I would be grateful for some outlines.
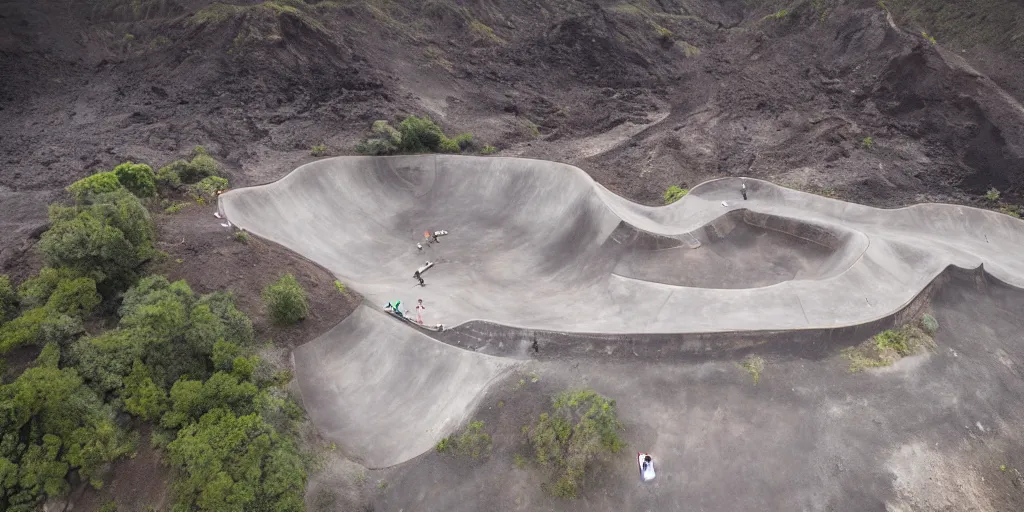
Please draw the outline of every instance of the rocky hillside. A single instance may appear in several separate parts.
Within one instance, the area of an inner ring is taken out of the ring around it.
[[[504,155],[555,159],[580,165],[613,191],[655,205],[668,185],[690,186],[717,175],[751,175],[875,205],[894,206],[928,200],[999,206],[983,197],[993,187],[1009,205],[1021,199],[1024,112],[1017,100],[1023,89],[1019,5],[1008,1],[749,0],[745,2],[680,0],[585,1],[571,0],[287,0],[210,2],[206,0],[4,0],[0,5],[0,90],[1,218],[17,220],[0,245],[10,247],[33,234],[44,220],[47,194],[82,176],[128,159],[162,165],[201,143],[229,166],[234,186],[270,181],[310,158],[310,147],[324,143],[329,154],[350,154],[374,120],[428,114],[447,129],[473,133],[479,146],[492,143]]]

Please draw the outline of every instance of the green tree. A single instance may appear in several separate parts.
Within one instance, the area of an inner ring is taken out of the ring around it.
[[[138,197],[152,197],[156,192],[156,177],[151,167],[144,164],[136,164],[130,161],[121,164],[114,168],[113,171],[121,185]]]
[[[102,195],[120,190],[122,187],[117,175],[111,171],[97,173],[72,183],[67,189],[70,192],[77,202],[83,202],[89,199],[91,196]]]
[[[79,317],[83,317],[93,311],[101,303],[101,298],[97,292],[95,281],[86,277],[60,281],[47,301],[47,308],[53,312]]]
[[[431,151],[436,151],[439,147],[442,141],[446,138],[441,128],[428,117],[421,117],[409,116],[399,124],[399,128],[402,151],[413,153]]]
[[[17,295],[14,290],[7,275],[0,275],[0,325],[14,317],[18,310],[19,303]]]
[[[132,371],[124,380],[124,386],[123,397],[125,410],[134,415],[148,421],[158,420],[169,408],[169,402],[166,391],[155,384],[151,376],[149,368],[139,361],[135,361]]]
[[[44,305],[61,281],[74,279],[81,276],[73,270],[66,268],[60,268],[44,267],[40,271],[38,276],[28,279],[21,284],[18,289],[18,296],[20,301],[23,306],[31,308],[38,307]]]
[[[184,379],[180,380],[173,385],[170,392],[171,409],[160,419],[163,426],[169,428],[178,427],[197,420],[206,413],[217,408],[227,409],[239,414],[253,413],[254,399],[258,392],[256,386],[250,382],[240,380],[232,374],[217,371],[206,382]]]
[[[262,296],[269,310],[272,319],[278,324],[287,325],[293,324],[305,318],[308,313],[308,304],[304,290],[291,273],[284,275],[276,282],[266,287],[263,291]]]
[[[0,425],[0,478],[4,486],[0,489],[0,508],[9,508],[12,504],[30,511],[32,505],[45,496],[57,496],[68,488],[65,478],[70,469],[77,468],[84,477],[92,479],[102,465],[129,452],[132,448],[131,439],[113,423],[113,411],[102,403],[84,384],[75,370],[58,368],[59,349],[51,344],[45,348],[35,363],[10,384],[0,386]],[[16,477],[11,474],[11,463],[16,467]]]
[[[183,474],[174,482],[179,498],[177,506],[185,510],[193,509],[230,512],[259,510],[291,512],[304,510],[302,499],[306,477],[301,460],[293,443],[280,435],[256,414],[240,416],[224,409],[215,409],[203,415],[198,422],[189,424],[179,431],[176,439],[168,445],[168,458]]]
[[[51,228],[43,234],[39,246],[50,266],[67,267],[73,271],[93,278],[108,297],[125,288],[136,278],[138,267],[152,255],[153,227],[148,213],[135,196],[122,189],[116,192],[90,197],[91,204],[68,207],[52,206],[50,212]]]
[[[142,358],[146,352],[145,337],[139,335],[138,331],[127,329],[115,329],[94,337],[82,337],[71,346],[69,356],[70,360],[89,386],[102,396],[110,394],[119,394],[124,385],[124,378],[132,371],[134,362]]]
[[[625,445],[618,433],[622,426],[617,417],[614,399],[610,400],[590,390],[565,391],[554,398],[552,411],[541,415],[527,430],[529,440],[534,448],[536,460],[544,466],[553,468],[553,480],[548,490],[558,497],[576,498],[584,483],[588,468],[595,462],[620,451]]]
[[[82,331],[82,321],[85,315],[91,312],[99,302],[95,283],[87,277],[60,281],[54,285],[53,291],[47,294],[44,306],[27,310],[18,317],[0,326],[0,355],[15,347],[36,343],[41,344],[55,342],[63,345]]]

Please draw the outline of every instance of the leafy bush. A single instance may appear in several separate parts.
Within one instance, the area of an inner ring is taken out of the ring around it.
[[[998,201],[1000,197],[1000,191],[993,187],[987,191],[985,196],[989,201],[994,202]]]
[[[449,453],[476,458],[489,452],[491,448],[491,439],[490,435],[483,431],[484,426],[484,422],[480,421],[472,421],[458,437],[447,437],[443,439],[437,444],[435,448],[438,453]]]
[[[673,203],[677,201],[689,193],[689,189],[685,189],[675,185],[673,185],[666,190],[664,194],[664,203],[667,205]]]
[[[557,497],[576,498],[584,484],[588,469],[596,462],[612,454],[618,453],[625,445],[618,433],[622,426],[617,417],[614,399],[610,400],[590,390],[565,391],[553,399],[553,411],[541,414],[537,421],[524,429],[535,452],[536,460],[542,465],[553,469],[552,478],[548,490]]]
[[[301,286],[292,274],[285,274],[276,282],[266,287],[263,291],[263,298],[269,310],[272,319],[278,324],[287,325],[293,324],[305,318],[308,313],[308,305],[305,292]]]
[[[435,151],[439,148],[441,143],[445,136],[441,128],[428,117],[421,117],[409,116],[399,124],[399,130],[401,137],[401,149],[407,152],[414,153],[431,151]]]
[[[48,345],[41,353],[34,366],[27,369],[12,383],[0,386],[0,401],[8,413],[0,415],[0,431],[8,434],[0,445],[0,469],[4,493],[0,497],[0,504],[11,510],[34,510],[36,502],[46,496],[59,496],[69,488],[65,477],[71,469],[76,469],[97,488],[103,483],[95,478],[99,469],[106,463],[131,452],[133,448],[133,440],[113,422],[114,412],[102,403],[91,390],[82,385],[82,380],[74,369],[58,369],[59,351],[55,345]]]
[[[72,183],[67,189],[70,192],[77,202],[83,202],[92,196],[105,194],[117,191],[123,187],[118,177],[113,171],[97,173]]]
[[[190,163],[183,160],[177,160],[160,168],[157,172],[155,177],[157,185],[161,187],[176,188],[182,184],[180,174]]]
[[[384,139],[372,138],[360,143],[356,147],[356,151],[361,154],[373,156],[389,155],[395,153],[398,148]]]
[[[39,246],[49,265],[55,267],[66,267],[79,274],[89,276],[100,285],[104,295],[108,297],[130,285],[137,275],[137,268],[152,255],[153,227],[148,213],[137,198],[123,189],[114,192],[92,197],[93,204],[70,207],[51,206],[50,212],[51,228],[43,234]]]
[[[443,138],[436,148],[436,151],[442,153],[459,153],[461,149],[459,145],[455,139]]]
[[[233,236],[235,241],[246,244],[248,243],[250,238],[248,233],[244,230],[240,230],[235,232]]]
[[[850,372],[857,372],[866,368],[889,366],[901,358],[917,353],[923,350],[936,347],[932,337],[915,323],[904,325],[897,329],[885,330],[858,346],[844,349],[842,353],[850,362]],[[922,319],[922,325],[927,321]]]
[[[347,287],[341,282],[336,280],[334,283],[337,290],[342,294],[346,294],[347,292]]]
[[[923,330],[930,335],[934,335],[939,329],[939,325],[936,319],[930,314],[924,314],[922,317],[921,322]]]
[[[229,184],[227,179],[216,176],[208,176],[192,186],[192,189],[196,195],[209,199],[216,197],[219,192],[227,189]]]
[[[113,171],[121,185],[138,197],[152,197],[156,192],[156,180],[154,172],[150,166],[143,164],[136,164],[132,162],[126,162],[115,167]]]
[[[14,317],[18,309],[18,298],[13,288],[7,275],[0,275],[0,326],[11,318]]]
[[[481,149],[480,153],[484,155],[488,155],[493,154],[497,152],[497,148],[495,146],[491,145],[486,145]]]
[[[401,136],[400,132],[390,125],[387,121],[382,120],[378,120],[373,123],[371,130],[372,136],[364,142],[359,144],[356,149],[360,154],[375,155],[385,155],[392,154],[398,151],[401,144]]]
[[[69,278],[57,280],[49,290],[45,291],[45,303],[26,311],[9,322],[0,325],[0,355],[15,347],[33,344],[64,344],[82,332],[82,319],[99,304],[100,298],[96,291],[95,282],[88,278]],[[34,289],[43,287],[39,284],[31,284],[31,280],[26,282]],[[51,279],[56,272],[51,270],[46,278]],[[36,304],[36,298],[32,297],[32,305]]]
[[[467,149],[473,146],[473,135],[470,133],[464,133],[456,136],[454,140],[457,144],[461,150]]]
[[[193,150],[191,161],[177,160],[161,168],[157,173],[157,181],[162,185],[176,187],[182,183],[189,184],[197,183],[205,178],[219,174],[219,164],[200,145]]]
[[[873,138],[869,136],[870,137],[866,137],[862,140],[862,144],[865,149],[870,149],[873,147],[874,143]]]
[[[323,144],[319,144],[311,147],[310,149],[311,155],[315,157],[319,157],[325,155],[327,151],[327,146]]]
[[[170,391],[171,408],[161,419],[160,424],[166,428],[176,428],[198,420],[209,411],[220,408],[232,411],[237,414],[254,413],[254,401],[259,389],[249,381],[241,381],[234,375],[223,372],[216,372],[206,382],[184,379],[176,381]]]
[[[23,306],[32,308],[44,305],[62,280],[76,279],[80,274],[69,269],[65,268],[58,268],[44,267],[40,271],[38,276],[28,279],[21,284],[18,289],[18,296],[20,301]]]
[[[288,512],[304,510],[303,498],[306,475],[302,462],[292,441],[282,436],[256,414],[239,416],[225,409],[217,408],[202,416],[198,423],[191,423],[180,430],[175,440],[167,446],[169,462],[181,469],[183,475],[175,481],[175,489],[180,497],[175,509],[190,510],[194,509],[216,511],[267,510]]]

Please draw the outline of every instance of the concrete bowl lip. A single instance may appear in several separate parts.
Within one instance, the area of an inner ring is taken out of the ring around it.
[[[459,159],[497,159],[519,161],[529,161],[558,164],[567,167],[580,174],[588,181],[596,185],[606,193],[615,194],[596,181],[581,168],[571,164],[555,160],[546,160],[538,158],[499,156],[461,155],[451,154],[414,154],[410,155],[367,156],[363,155],[342,155],[324,158],[302,164],[278,179],[271,181],[229,190],[218,196],[218,200],[239,190],[268,187],[283,182],[301,171],[306,172],[308,168],[324,162],[335,160],[384,159],[427,159],[436,157]],[[664,210],[678,208],[688,196],[700,192],[695,196],[699,198],[704,191],[719,182],[723,182],[744,180],[766,184],[770,186],[803,194],[814,196],[820,200],[841,203],[845,201],[798,190],[776,184],[770,181],[746,176],[710,178],[694,186],[686,196],[669,205],[645,205],[631,201],[629,203],[646,208]],[[1003,217],[1024,222],[1024,219],[1015,219],[1006,215],[981,208],[952,203],[938,202],[930,202],[894,208],[887,208],[859,205],[863,207],[886,211],[895,211],[916,209],[934,206],[946,206],[980,211],[998,217]]]

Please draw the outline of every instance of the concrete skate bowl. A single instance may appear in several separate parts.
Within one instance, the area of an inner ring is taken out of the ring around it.
[[[624,222],[609,238],[621,246],[613,272],[617,275],[634,279],[688,287],[735,289],[762,287],[796,279],[825,279],[844,271],[859,257],[865,247],[865,239],[858,233],[784,217],[758,213],[748,210],[731,210],[686,236],[675,238],[648,234]],[[702,250],[693,250],[698,242]]]
[[[409,304],[422,297],[428,308],[425,321],[455,328],[469,321],[489,322],[516,329],[616,335],[667,334],[826,328],[872,322],[903,308],[949,265],[972,270],[983,264],[997,278],[1016,285],[1024,274],[1024,263],[1013,257],[1024,242],[1022,222],[996,213],[948,205],[925,205],[895,210],[882,210],[811,195],[748,178],[749,202],[739,196],[740,179],[716,179],[693,188],[688,196],[667,207],[646,207],[613,195],[578,168],[558,163],[523,159],[427,155],[402,157],[338,157],[304,165],[276,183],[228,192],[221,197],[221,209],[236,226],[285,246],[322,265],[377,306],[398,298]],[[436,263],[425,275],[426,287],[417,287],[411,273],[427,259]],[[439,242],[416,248],[425,230],[450,230]]]
[[[645,208],[609,194],[578,168],[558,163],[521,159],[440,156],[378,158],[350,157],[327,159],[303,166],[276,183],[232,191],[222,196],[222,209],[237,226],[290,248],[324,266],[376,304],[423,297],[431,312],[428,321],[453,326],[472,320],[486,320],[515,326],[595,332],[679,332],[673,303],[664,296],[688,289],[756,289],[789,281],[829,279],[843,272],[867,245],[864,236],[834,226],[742,211],[707,209],[673,223],[640,228],[618,214],[622,209]],[[424,275],[427,286],[415,289],[411,273],[427,259],[437,264]],[[447,229],[452,233],[418,251],[425,230]],[[580,315],[574,304],[612,313],[608,315]],[[700,205],[698,195],[681,203]],[[632,215],[643,224],[651,220]]]

